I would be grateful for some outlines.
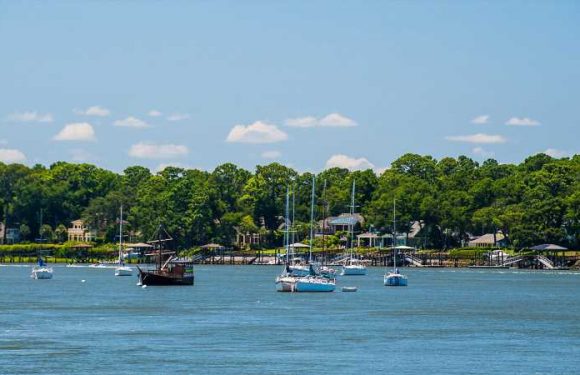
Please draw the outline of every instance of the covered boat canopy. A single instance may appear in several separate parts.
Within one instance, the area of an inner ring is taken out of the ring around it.
[[[552,244],[542,244],[530,248],[530,250],[537,251],[563,251],[570,250],[566,248],[558,245]]]

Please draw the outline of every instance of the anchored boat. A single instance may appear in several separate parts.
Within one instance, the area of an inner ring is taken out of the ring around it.
[[[121,205],[120,209],[119,232],[119,251],[118,258],[119,266],[115,268],[115,276],[132,276],[133,268],[129,267],[124,264],[123,255],[123,249],[122,251],[123,245],[123,206]]]
[[[177,258],[175,252],[166,249],[169,242],[173,240],[165,230],[161,224],[157,231],[157,240],[148,242],[154,246],[154,252],[145,255],[156,257],[156,269],[144,270],[137,266],[139,273],[139,281],[138,285],[155,286],[190,285],[194,284],[193,262],[190,260],[181,260]]]
[[[394,199],[393,204],[393,270],[387,274],[384,275],[384,286],[407,286],[408,282],[407,276],[400,274],[398,269],[396,265],[397,253],[399,249],[395,244],[396,238],[396,204]]]
[[[355,223],[353,219],[355,216],[355,196],[356,182],[357,181],[353,180],[352,189],[350,211],[351,219],[349,224],[350,246],[350,255],[343,267],[341,275],[348,276],[362,276],[367,274],[367,269],[365,264],[354,256],[353,244],[354,240],[354,229]]]
[[[48,267],[40,255],[38,258],[38,263],[37,265],[33,267],[31,274],[31,278],[36,279],[52,279],[53,275],[53,269],[50,267]]]

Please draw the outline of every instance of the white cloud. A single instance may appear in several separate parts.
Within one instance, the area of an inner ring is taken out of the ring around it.
[[[287,126],[304,128],[313,127],[318,125],[318,119],[315,117],[311,116],[307,116],[307,117],[296,118],[292,119],[288,119],[284,122]]]
[[[85,110],[80,110],[76,109],[75,108],[74,113],[81,115],[90,116],[104,117],[109,116],[111,112],[106,108],[97,105],[89,107]]]
[[[322,118],[319,122],[320,126],[331,127],[350,127],[357,126],[357,123],[351,119],[338,113],[332,113]]]
[[[21,163],[25,161],[26,157],[24,153],[19,150],[15,149],[2,149],[4,148],[0,149],[0,161],[6,163]]]
[[[261,154],[261,157],[265,159],[276,159],[280,158],[281,154],[281,152],[273,150],[271,151],[266,151]]]
[[[303,128],[314,127],[353,127],[358,125],[355,121],[345,116],[338,113],[331,113],[319,119],[313,116],[309,116],[291,119],[287,119],[285,122],[286,125],[292,127],[299,127]]]
[[[476,117],[471,120],[471,123],[476,124],[487,124],[490,117],[489,115],[481,115]]]
[[[148,116],[153,117],[157,117],[162,116],[162,113],[160,111],[156,110],[151,110],[148,112]]]
[[[494,152],[488,151],[483,148],[478,146],[478,147],[473,148],[472,151],[473,154],[476,155],[486,158],[490,158],[494,156],[495,155]]]
[[[365,158],[355,158],[342,154],[335,154],[328,159],[326,163],[326,168],[331,168],[335,167],[344,168],[351,170],[358,170],[375,169],[375,165],[373,164]]]
[[[476,134],[459,136],[446,136],[445,139],[451,141],[471,143],[480,144],[491,144],[504,143],[508,140],[506,138],[500,135],[491,135],[480,133]]]
[[[167,118],[168,121],[180,121],[185,120],[190,118],[190,116],[189,114],[185,114],[176,113],[169,115]]]
[[[535,120],[525,117],[521,118],[515,117],[511,117],[506,123],[506,125],[515,126],[539,126],[540,124],[541,123],[536,120]]]
[[[114,122],[114,126],[124,127],[141,128],[149,127],[150,125],[145,122],[144,121],[132,116],[130,116],[125,119],[121,120],[118,120]]]
[[[235,143],[274,143],[287,140],[288,136],[285,132],[281,130],[275,125],[268,124],[264,122],[258,121],[249,125],[235,125],[230,131],[226,139],[226,142]]]
[[[137,143],[139,144],[132,145],[129,151],[129,155],[136,158],[151,159],[169,159],[179,157],[183,157],[189,153],[189,149],[185,145],[165,144],[143,143]]]
[[[53,122],[52,114],[48,113],[44,114],[40,114],[35,111],[27,111],[29,112],[14,113],[7,116],[6,120],[12,122],[43,122],[48,123]]]
[[[550,148],[549,148],[543,152],[545,154],[554,158],[561,158],[570,156],[570,153],[566,151]]]
[[[95,141],[96,139],[94,130],[92,126],[88,123],[72,123],[66,125],[58,134],[53,137],[54,140],[59,141]]]

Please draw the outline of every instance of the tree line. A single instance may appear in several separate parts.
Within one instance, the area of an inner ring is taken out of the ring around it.
[[[154,173],[141,166],[129,167],[119,174],[88,164],[57,162],[48,167],[40,165],[0,164],[0,214],[7,227],[19,228],[23,239],[31,242],[40,238],[55,242],[66,241],[66,230],[72,220],[80,218],[97,230],[105,241],[115,242],[120,205],[125,207],[127,227],[136,240],[148,240],[161,222],[173,236],[179,248],[189,248],[209,242],[233,245],[237,231],[261,233],[264,247],[281,246],[282,240],[281,225],[284,221],[285,197],[287,186],[295,192],[295,223],[303,239],[308,234],[310,215],[311,173],[302,173],[278,163],[259,166],[252,172],[227,162],[211,172],[173,167]],[[420,221],[422,228],[424,248],[441,249],[462,246],[470,236],[502,230],[512,247],[520,248],[541,243],[556,243],[580,249],[580,155],[558,159],[542,154],[532,155],[519,164],[501,164],[491,158],[481,163],[464,156],[437,160],[430,156],[406,154],[396,160],[378,177],[372,170],[354,171],[338,168],[328,169],[316,175],[316,219],[348,212],[352,182],[356,181],[356,208],[366,219],[363,230],[391,233],[394,198],[398,202],[396,209],[398,232],[409,231],[412,222]]]

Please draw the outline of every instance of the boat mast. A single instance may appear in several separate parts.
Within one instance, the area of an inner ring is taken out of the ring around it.
[[[295,203],[296,187],[294,184],[292,194],[292,212],[291,229],[291,233],[290,231],[291,237],[291,245],[294,245],[296,242],[296,237],[295,232],[296,234],[295,221]],[[292,246],[293,252],[293,256],[295,250],[294,246]]]
[[[352,189],[350,211],[351,215],[350,226],[350,241],[351,257],[350,261],[352,265],[352,260],[354,253],[353,247],[354,235],[354,224],[355,202],[355,196],[356,180],[353,179]]]
[[[119,257],[118,261],[120,266],[122,263],[122,251],[123,231],[123,205],[121,205],[120,208],[120,212],[119,231]]]
[[[289,224],[289,194],[290,196],[289,186],[287,186],[286,200],[285,211],[285,241],[284,245],[286,249],[286,264],[289,264]]]
[[[322,229],[323,241],[323,251],[325,259],[326,261],[326,248],[325,237],[326,227],[327,211],[326,190],[327,183],[326,178],[324,181],[322,197],[323,197],[322,217],[323,217]]]
[[[314,238],[314,212],[315,190],[315,177],[313,174],[312,179],[311,201],[310,234],[310,241],[309,254],[309,258],[308,263],[312,263],[312,250]]]
[[[393,261],[393,271],[397,270],[396,269],[396,199],[393,199],[393,252],[394,256]]]

